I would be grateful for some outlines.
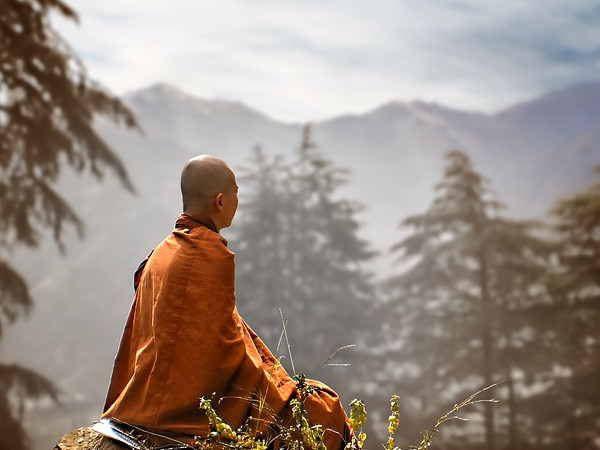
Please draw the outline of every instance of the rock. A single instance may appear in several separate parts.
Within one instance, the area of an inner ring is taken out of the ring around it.
[[[131,450],[130,447],[106,437],[91,429],[91,427],[82,427],[63,436],[54,448],[54,450]]]

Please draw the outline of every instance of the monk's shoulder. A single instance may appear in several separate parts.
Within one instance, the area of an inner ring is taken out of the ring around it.
[[[209,247],[213,250],[225,256],[233,257],[234,253],[227,247],[228,241],[219,234],[207,228],[203,227],[198,227],[192,231],[192,235],[197,245]]]
[[[198,227],[190,229],[177,229],[173,231],[172,235],[175,239],[185,242],[184,245],[194,251],[198,254],[202,254],[206,253],[218,258],[231,259],[236,255],[227,246],[227,240],[217,233],[205,227]]]

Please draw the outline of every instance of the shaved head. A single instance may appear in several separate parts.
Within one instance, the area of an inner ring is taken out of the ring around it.
[[[236,188],[235,177],[229,166],[222,160],[213,156],[207,155],[200,155],[189,160],[182,171],[181,178],[181,187],[184,213],[193,214],[205,214],[209,213],[211,203],[219,193],[227,193]]]

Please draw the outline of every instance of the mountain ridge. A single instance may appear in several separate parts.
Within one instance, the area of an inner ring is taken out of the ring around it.
[[[510,115],[519,110],[534,108],[542,103],[546,107],[566,97],[576,97],[575,102],[579,108],[585,101],[597,105],[600,98],[600,81],[589,81],[571,84],[559,89],[549,91],[541,95],[522,100],[493,112],[487,112],[447,105],[436,101],[427,101],[418,99],[406,100],[392,98],[374,107],[367,108],[360,112],[347,113],[341,112],[319,120],[293,121],[282,120],[242,101],[225,99],[217,97],[209,99],[192,94],[170,83],[159,81],[146,86],[128,91],[123,95],[124,100],[135,103],[141,97],[146,96],[168,98],[177,98],[181,100],[208,105],[236,107],[277,123],[291,125],[300,125],[308,123],[323,123],[346,117],[361,117],[369,115],[380,109],[390,107],[401,107],[407,109],[415,108],[438,111],[442,114],[454,114],[484,118],[493,118]],[[591,99],[588,92],[595,91],[595,96]]]

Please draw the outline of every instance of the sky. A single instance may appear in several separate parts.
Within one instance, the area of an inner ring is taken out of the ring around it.
[[[91,76],[119,95],[160,82],[172,84],[199,98],[240,101],[278,120],[296,122],[322,119],[346,113],[361,113],[393,100],[406,101],[421,100],[469,111],[494,112],[550,91],[580,82],[600,80],[600,0],[209,0],[72,0],[66,2],[80,14],[79,25],[54,17],[52,22],[83,60]]]

